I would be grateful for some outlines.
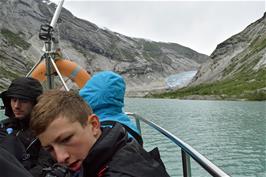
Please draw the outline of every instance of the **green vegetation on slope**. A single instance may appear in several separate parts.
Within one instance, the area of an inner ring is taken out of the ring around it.
[[[240,72],[245,71],[253,70],[251,69],[257,64],[264,53],[261,53],[259,52],[265,48],[266,48],[266,35],[262,36],[257,37],[257,39],[252,42],[246,52],[243,52],[231,59],[232,63],[224,70],[223,75],[225,77],[236,69],[239,70]],[[242,66],[239,68],[237,68],[238,63],[242,63]],[[260,55],[256,55],[259,53],[260,53]]]
[[[257,71],[253,71],[248,73],[244,72],[239,73],[232,78],[221,81],[216,82],[209,84],[201,84],[196,86],[185,88],[170,92],[159,94],[154,94],[150,97],[161,98],[185,98],[186,96],[195,95],[211,96],[216,95],[214,96],[219,96],[224,99],[235,99],[258,100],[266,100],[266,68]]]
[[[143,48],[144,54],[143,54],[146,59],[154,58],[158,58],[161,54],[162,53],[160,47],[157,43],[150,42],[148,41],[144,41],[143,44]]]
[[[32,45],[26,41],[17,34],[16,34],[11,31],[7,29],[1,29],[1,33],[7,40],[10,44],[10,45],[15,46],[17,45],[18,46],[25,50],[26,50]]]
[[[266,35],[261,35],[256,38],[249,46],[246,50],[233,58],[230,65],[223,70],[223,76],[225,79],[211,83],[205,84],[201,84],[196,86],[184,88],[174,91],[170,91],[166,93],[156,94],[151,95],[151,97],[170,98],[185,98],[191,96],[214,96],[215,98],[228,99],[235,99],[258,100],[266,100],[266,68],[262,68],[258,70],[254,69],[265,53],[263,51],[266,47]]]

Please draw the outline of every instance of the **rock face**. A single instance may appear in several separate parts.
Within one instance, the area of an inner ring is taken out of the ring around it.
[[[200,65],[209,60],[208,56],[198,53],[193,50],[178,44],[155,42],[136,38],[132,38],[101,28],[87,21],[79,19],[71,14],[68,10],[62,9],[58,23],[55,29],[55,36],[59,41],[60,48],[63,50],[64,56],[76,62],[85,69],[93,73],[103,70],[111,70],[122,74],[126,80],[128,91],[137,90],[141,90],[160,89],[165,87],[165,78],[170,75],[186,71],[197,70]],[[43,53],[43,41],[40,41],[38,36],[41,24],[49,24],[55,10],[56,6],[48,1],[36,0],[1,0],[0,5],[0,60],[1,64],[0,81],[0,90],[5,89],[12,79],[26,74]],[[239,46],[243,48],[245,45]]]
[[[228,79],[236,79],[236,76],[241,74],[244,75],[250,75],[249,79],[247,78],[246,82],[252,82],[252,80],[257,79],[255,74],[265,72],[266,66],[266,12],[262,18],[251,24],[247,27],[241,32],[235,35],[223,42],[219,44],[215,50],[211,55],[211,60],[202,65],[200,69],[190,85],[198,85],[204,83],[211,83]],[[266,80],[263,81],[266,83]]]

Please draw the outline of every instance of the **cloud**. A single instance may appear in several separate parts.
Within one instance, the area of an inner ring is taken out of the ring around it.
[[[211,54],[217,45],[233,35],[241,31],[251,23],[262,17],[265,10],[265,1],[79,1],[73,1],[66,1],[64,7],[71,11],[75,16],[89,21],[99,26],[104,27],[116,32],[132,37],[137,37],[144,38],[156,41],[171,42],[177,43],[193,49],[204,54]]]

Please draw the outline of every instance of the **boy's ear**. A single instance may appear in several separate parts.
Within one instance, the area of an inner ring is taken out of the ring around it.
[[[88,116],[88,124],[92,126],[89,127],[91,127],[93,135],[97,138],[101,135],[101,132],[99,119],[95,114],[91,114],[93,115]]]
[[[100,129],[100,123],[99,118],[94,114],[92,114],[88,116],[88,123],[90,124],[95,128]]]

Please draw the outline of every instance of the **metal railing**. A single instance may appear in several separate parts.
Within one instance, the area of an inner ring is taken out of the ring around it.
[[[191,177],[191,170],[190,157],[191,157],[202,167],[211,175],[215,177],[229,177],[229,175],[224,172],[205,157],[189,145],[181,140],[171,133],[161,127],[137,114],[136,114],[128,112],[126,114],[135,119],[136,121],[137,128],[141,131],[140,122],[141,121],[145,123],[159,132],[165,136],[170,140],[181,148],[182,163],[183,169],[183,176],[186,177]]]

